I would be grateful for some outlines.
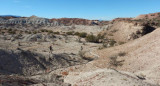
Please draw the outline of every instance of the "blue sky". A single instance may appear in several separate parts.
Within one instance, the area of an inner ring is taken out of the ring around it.
[[[70,18],[78,18],[95,19],[110,20],[119,17],[134,17],[140,14],[145,14],[149,13],[160,12],[160,0],[0,0],[0,15],[11,15],[28,16],[35,15],[40,17],[53,18],[61,18],[65,17]]]

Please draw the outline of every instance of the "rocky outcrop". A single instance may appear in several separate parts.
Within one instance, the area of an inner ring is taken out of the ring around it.
[[[97,25],[101,22],[97,20],[89,20],[85,19],[73,18],[61,18],[59,19],[51,19],[51,21],[57,21],[62,24],[65,25],[69,26],[70,25]]]
[[[8,19],[4,18],[0,18],[0,25],[14,25],[18,24],[23,25],[24,24],[35,25],[39,25],[44,26],[42,25],[47,26],[55,26],[59,25],[59,23],[55,21],[52,21],[52,22],[48,19],[44,18],[40,18],[35,16],[30,16],[32,17],[24,18],[14,18]]]
[[[108,21],[91,20],[76,18],[68,18],[52,19],[42,18],[34,16],[28,17],[16,17],[9,16],[5,17],[0,17],[0,28],[1,28],[5,29],[3,28],[9,29],[7,28],[11,29],[9,28],[15,29],[13,28],[18,29],[35,29],[44,27],[48,26],[46,27],[62,26],[80,25],[107,25],[108,23]]]

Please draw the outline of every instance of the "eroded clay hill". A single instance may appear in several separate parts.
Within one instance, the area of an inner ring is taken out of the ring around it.
[[[158,24],[158,20],[148,19],[140,19],[134,20],[134,18],[118,18],[111,21],[102,21],[92,20],[73,18],[51,19],[41,18],[34,16],[29,17],[0,17],[0,59],[0,85],[8,86],[12,85],[19,86],[23,85],[38,86],[98,86],[141,86],[159,86],[160,82],[160,75],[159,71],[160,67],[160,57],[159,45],[160,43],[159,36],[160,30]]]
[[[131,41],[123,45],[105,49],[99,50],[98,49],[97,53],[100,57],[98,59],[86,64],[79,67],[73,71],[69,71],[69,75],[66,77],[65,82],[70,83],[73,85],[89,85],[96,86],[97,84],[103,86],[104,84],[108,84],[110,86],[116,86],[118,82],[119,84],[117,85],[122,86],[136,85],[145,86],[159,86],[160,81],[159,72],[159,65],[160,57],[159,59],[160,54],[159,49],[159,44],[160,40],[159,39],[160,35],[159,34],[160,30],[159,28],[154,31],[144,36],[133,41]],[[110,68],[112,69],[116,69],[116,71],[114,70],[109,70]],[[73,79],[74,77],[74,80],[70,80]]]
[[[105,31],[102,31],[102,35],[103,34],[109,39],[113,39],[118,42],[120,43],[124,43],[129,41],[132,40],[139,38],[155,30],[156,28],[153,26],[149,24],[145,23],[142,24],[142,22],[136,22],[129,19],[130,20],[126,19],[116,19],[118,20],[113,20],[111,25],[110,23],[109,29],[108,27]]]
[[[140,15],[133,19],[136,19],[134,20],[143,19],[156,19],[160,20],[160,12],[156,13],[153,13]]]

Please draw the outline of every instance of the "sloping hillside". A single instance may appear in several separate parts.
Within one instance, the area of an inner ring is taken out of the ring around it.
[[[119,21],[121,20],[115,20],[113,23],[107,30],[101,32],[107,37],[105,38],[112,39],[113,39],[118,42],[128,42],[128,41],[136,39],[143,36],[144,35],[149,33],[155,30],[155,27],[152,26],[148,24],[141,24],[134,21],[124,20]]]
[[[160,84],[160,72],[159,74],[160,68],[160,57],[159,59],[160,53],[159,49],[160,50],[159,46],[160,42],[159,38],[160,36],[160,30],[159,28],[154,31],[140,38],[129,42],[123,45],[118,46],[110,48],[107,48],[102,50],[98,50],[97,53],[97,54],[101,56],[98,59],[84,65],[80,67],[79,66],[77,71],[76,69],[74,72],[69,73],[70,75],[65,79],[66,81],[71,83],[78,84],[80,84],[76,82],[80,80],[80,83],[83,83],[89,85],[97,85],[94,82],[97,78],[94,77],[97,77],[95,73],[91,71],[98,71],[100,67],[101,69],[106,68],[113,68],[119,71],[125,71],[130,72],[130,74],[126,73],[130,76],[132,76],[131,72],[132,74],[133,72],[133,76],[137,77],[139,79],[143,80],[143,82],[146,82],[154,84],[157,86]],[[84,81],[89,79],[88,77],[86,80],[86,76],[81,75],[80,71],[86,73],[87,73],[90,71],[90,75],[91,79],[93,82],[91,83],[88,81]],[[111,57],[115,57],[113,56],[117,56],[116,60],[117,62],[121,62],[121,65],[117,64],[117,65],[112,64],[111,61]],[[70,78],[75,78],[76,81],[74,82],[69,81]],[[117,77],[115,76],[102,76],[105,77],[107,79],[111,77]],[[121,52],[125,53],[125,55],[120,55]],[[129,84],[125,84],[126,86],[131,85]],[[126,82],[127,81],[131,78],[127,78],[127,79]],[[121,83],[124,83],[125,81],[121,81]],[[97,81],[97,83],[100,82],[102,81]],[[142,83],[141,86],[144,86]],[[103,79],[99,79],[102,80],[103,82]],[[113,78],[112,80],[114,80]],[[116,83],[116,80],[115,81]]]
[[[156,13],[153,13],[140,15],[133,19],[136,19],[134,20],[143,19],[159,19],[160,21],[160,12]]]

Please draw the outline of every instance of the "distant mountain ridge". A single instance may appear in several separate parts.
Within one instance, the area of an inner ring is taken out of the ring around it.
[[[41,26],[58,26],[62,25],[66,26],[75,25],[95,25],[106,24],[109,22],[107,21],[91,20],[76,18],[62,18],[58,19],[52,18],[54,19],[43,18],[35,16],[27,17],[21,17],[6,15],[4,16],[0,16],[0,22],[1,26],[4,25],[18,25],[16,24],[21,25],[23,25],[36,26],[34,25],[38,26],[36,25]]]
[[[22,16],[12,15],[0,15],[0,17],[20,17]]]

